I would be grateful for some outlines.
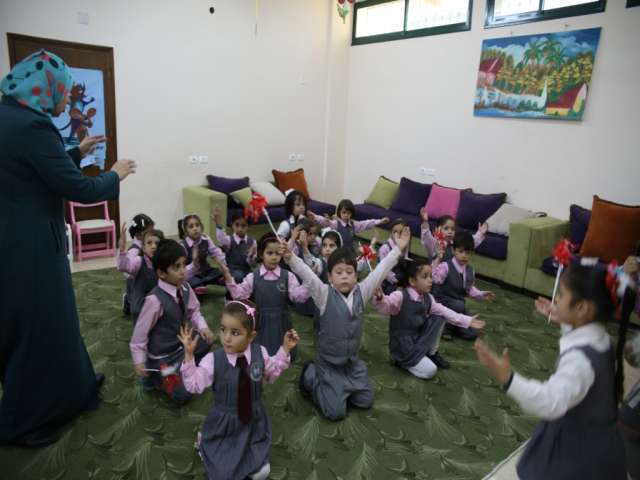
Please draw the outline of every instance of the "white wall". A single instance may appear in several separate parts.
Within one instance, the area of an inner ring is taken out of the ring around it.
[[[625,9],[623,0],[608,1],[605,13],[484,30],[485,0],[474,0],[472,31],[352,47],[350,54],[348,99],[345,190],[355,200],[364,199],[380,174],[397,180],[403,175],[425,183],[434,180],[446,186],[469,187],[480,193],[506,191],[512,203],[535,210],[542,210],[560,218],[567,218],[570,203],[577,203],[590,208],[593,193],[621,203],[640,204],[640,96],[638,89],[640,78],[640,8]],[[489,38],[596,27],[603,27],[583,122],[473,117],[473,103],[482,39]],[[418,175],[419,166],[436,169],[435,179]]]
[[[335,58],[331,53],[343,37],[343,54],[347,50],[347,26],[335,25],[335,2],[331,0],[261,0],[257,38],[254,34],[255,0],[229,0],[224,2],[160,0],[56,0],[0,0],[0,73],[7,71],[9,64],[6,37],[7,32],[114,47],[116,100],[119,158],[135,158],[139,164],[138,174],[123,182],[120,199],[121,218],[126,219],[140,211],[150,214],[167,234],[176,233],[175,220],[182,211],[181,187],[203,183],[207,172],[232,177],[248,175],[255,180],[272,180],[271,168],[287,170],[304,166],[312,197],[334,200],[342,194],[344,162],[344,141],[331,130],[334,119],[340,119],[340,113],[327,105],[341,104],[343,118],[347,98],[339,91],[334,95],[331,86],[339,82],[346,86],[346,57]],[[189,154],[209,155],[209,164],[193,166],[186,161]],[[339,175],[330,188],[325,189],[325,170],[337,170]],[[77,11],[89,12],[91,23],[87,26],[76,23]],[[306,161],[293,163],[288,161],[288,153],[303,153]],[[326,148],[339,151],[339,155],[326,156]],[[216,14],[209,15],[209,5],[216,5]]]

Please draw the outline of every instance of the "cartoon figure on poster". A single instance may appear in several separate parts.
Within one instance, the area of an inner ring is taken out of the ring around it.
[[[66,111],[53,121],[63,137],[67,149],[77,146],[85,137],[93,135],[106,135],[105,126],[105,109],[103,79],[103,73],[99,70],[76,68],[70,68],[74,81],[70,94],[69,104]],[[99,143],[93,153],[84,157],[80,167],[94,165],[104,171],[106,155],[106,143]]]

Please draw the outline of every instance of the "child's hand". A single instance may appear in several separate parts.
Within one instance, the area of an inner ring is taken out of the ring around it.
[[[384,217],[379,221],[379,225],[381,225],[389,223],[390,220],[389,217]]]
[[[120,234],[120,237],[118,241],[118,245],[120,250],[120,252],[125,253],[126,251],[126,228],[127,224],[126,221],[122,223]]]
[[[200,331],[200,336],[210,345],[212,345],[214,341],[215,337],[212,331],[208,329],[207,329]]]
[[[372,237],[370,243],[370,248],[373,250],[375,250],[375,248],[378,242],[377,231],[376,232]]]
[[[384,292],[381,287],[378,287],[375,292],[374,297],[374,299],[378,302],[382,301],[384,298]]]
[[[279,254],[286,260],[284,261],[289,261],[293,255],[292,249],[291,248],[285,241],[281,241],[281,242],[278,248],[278,254]]]
[[[185,362],[189,362],[193,360],[193,354],[197,345],[199,338],[198,336],[192,338],[193,329],[189,326],[182,325],[180,329],[180,334],[176,336],[181,342],[184,348],[185,354]]]
[[[491,302],[495,300],[496,296],[494,292],[490,291],[487,291],[483,293],[483,298],[485,301],[489,301]]]
[[[623,271],[629,275],[633,275],[639,272],[639,266],[638,257],[633,256],[629,256],[626,260],[623,265]]]
[[[557,315],[555,314],[552,302],[548,299],[543,297],[538,297],[534,303],[536,311],[550,320],[551,322],[558,323]]]
[[[316,214],[310,210],[307,210],[307,214],[306,215],[309,220],[314,221],[315,221]]]
[[[493,375],[502,385],[506,384],[510,377],[512,372],[510,366],[509,354],[507,347],[503,351],[502,356],[499,356],[490,349],[485,343],[478,339],[477,338],[474,345],[479,361],[489,369]]]
[[[395,243],[400,249],[403,253],[408,247],[410,243],[411,239],[411,235],[409,227],[404,227],[401,233],[394,238]]]
[[[254,242],[248,251],[248,257],[254,258],[257,254],[257,243]]]
[[[477,232],[484,236],[485,235],[487,234],[488,230],[488,225],[485,221],[484,223],[479,223]]]
[[[303,248],[304,249],[308,249],[308,241],[307,232],[303,230],[302,232],[301,230],[298,236],[298,242]]]
[[[302,231],[300,226],[296,226],[291,232],[290,239],[292,241],[297,241],[300,235],[301,231]]]
[[[292,349],[296,347],[300,339],[299,335],[295,329],[291,329],[285,333],[282,348],[288,355]]]
[[[229,284],[234,283],[234,280],[226,263],[222,262],[217,259],[214,258],[214,263],[217,267],[223,274],[225,283]]]
[[[135,372],[139,377],[144,378],[148,376],[148,371],[147,373],[146,368],[144,362],[139,364],[135,364],[134,367]]]
[[[474,315],[471,319],[471,324],[469,325],[473,328],[478,329],[483,329],[486,325],[486,321],[480,320],[479,321],[478,315]]]
[[[427,224],[427,229],[428,227],[428,225],[429,215],[428,215],[426,207],[422,207],[420,210],[420,215],[423,223]]]
[[[211,218],[216,226],[222,225],[221,224],[221,212],[219,207],[215,207],[213,211],[211,217]]]
[[[445,247],[441,242],[437,242],[436,245],[436,254],[438,261],[441,261],[443,258],[445,251]]]

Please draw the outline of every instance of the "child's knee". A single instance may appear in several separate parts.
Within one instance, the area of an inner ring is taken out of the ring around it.
[[[331,421],[340,421],[346,417],[346,403],[343,403],[343,405],[320,405],[320,409],[324,417]]]
[[[375,399],[374,394],[372,390],[365,390],[357,392],[349,397],[349,403],[354,406],[358,408],[364,409],[368,409],[372,408]]]

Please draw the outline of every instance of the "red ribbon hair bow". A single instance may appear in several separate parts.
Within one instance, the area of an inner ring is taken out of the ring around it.
[[[265,197],[259,193],[253,191],[251,200],[244,210],[244,217],[246,221],[250,216],[255,224],[263,214],[267,205],[267,202]]]

